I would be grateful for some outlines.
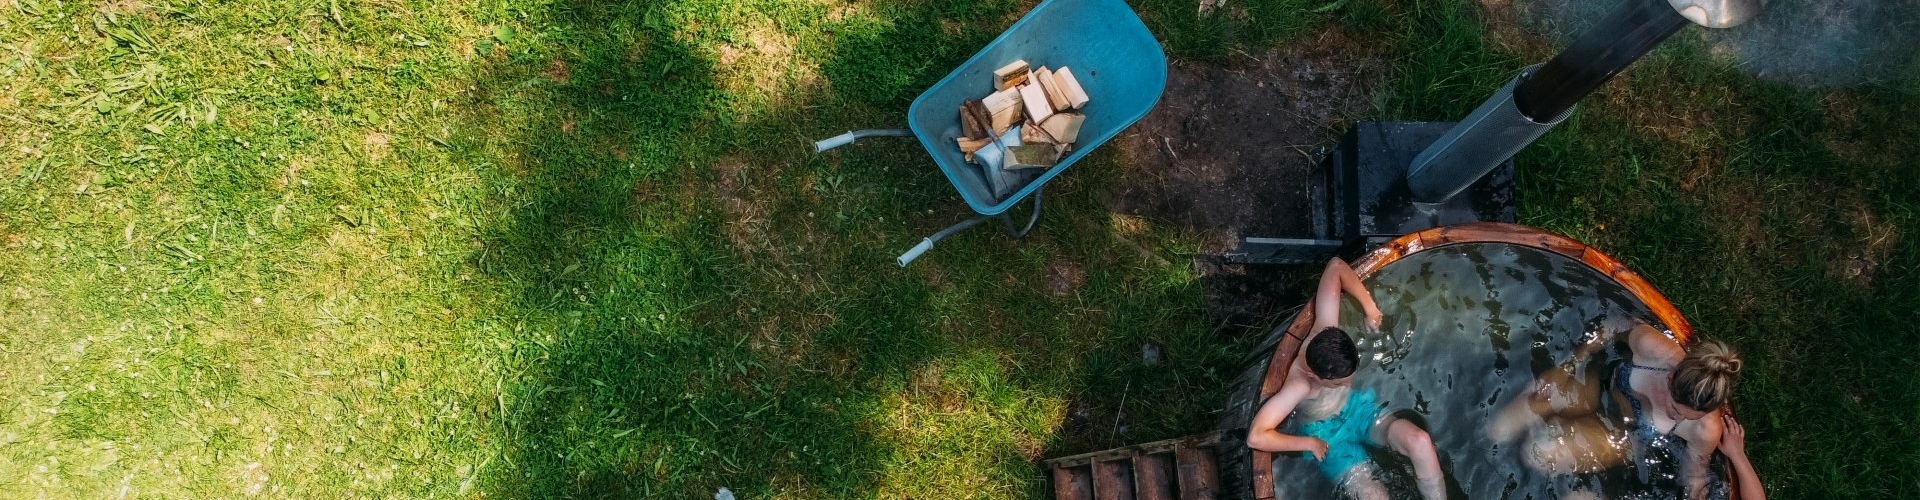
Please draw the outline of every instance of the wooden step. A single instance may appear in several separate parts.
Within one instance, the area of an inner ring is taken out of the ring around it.
[[[1053,483],[1054,497],[1058,500],[1215,500],[1217,493],[1218,478],[1214,448],[1220,441],[1218,431],[1209,433],[1051,459],[1044,462]]]

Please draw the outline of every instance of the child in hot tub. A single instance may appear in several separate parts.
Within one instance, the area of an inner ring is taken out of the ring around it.
[[[1379,328],[1382,315],[1358,277],[1346,263],[1336,258],[1327,264],[1314,299],[1314,323],[1279,392],[1264,403],[1251,422],[1246,444],[1251,448],[1271,452],[1307,451],[1322,473],[1354,497],[1371,500],[1388,498],[1384,485],[1374,476],[1374,466],[1367,460],[1365,444],[1384,445],[1412,460],[1421,496],[1429,500],[1445,498],[1445,489],[1437,454],[1428,433],[1410,421],[1381,412],[1371,389],[1352,390],[1352,375],[1358,364],[1357,348],[1349,335],[1339,327],[1340,294],[1344,291],[1359,301],[1369,327]],[[1302,435],[1283,434],[1277,429],[1296,408]]]

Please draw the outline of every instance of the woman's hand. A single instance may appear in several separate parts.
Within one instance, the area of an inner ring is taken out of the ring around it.
[[[1745,430],[1730,414],[1724,414],[1723,423],[1724,428],[1719,443],[1719,449],[1729,460],[1733,475],[1737,482],[1736,487],[1742,500],[1765,500],[1766,496],[1764,488],[1745,452],[1744,446]]]
[[[1370,330],[1376,332],[1380,331],[1383,321],[1383,314],[1375,307],[1369,307],[1365,309],[1366,323]]]
[[[1719,444],[1719,448],[1722,452],[1730,457],[1745,457],[1744,442],[1744,427],[1737,422],[1730,414],[1723,419],[1725,426]]]

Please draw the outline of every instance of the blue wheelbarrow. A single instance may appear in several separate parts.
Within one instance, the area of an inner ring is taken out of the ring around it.
[[[993,218],[1000,218],[1009,236],[1022,239],[1039,219],[1042,186],[1153,109],[1164,89],[1168,71],[1164,51],[1135,13],[1121,0],[1045,0],[982,50],[914,100],[908,112],[909,129],[881,129],[853,131],[815,143],[817,153],[869,137],[916,137],[977,216],[933,234],[896,260],[903,267],[933,247],[935,241]],[[1070,67],[1089,96],[1081,131],[1073,150],[1053,167],[1042,171],[989,169],[968,163],[954,141],[962,134],[958,110],[965,99],[978,99],[993,91],[993,70],[1019,59],[1037,66]],[[1032,213],[1024,228],[1018,228],[1005,212],[1031,195]]]

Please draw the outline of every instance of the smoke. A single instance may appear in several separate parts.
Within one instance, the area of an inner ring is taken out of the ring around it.
[[[1861,84],[1881,84],[1920,79],[1920,0],[1771,0],[1756,18],[1742,25],[1718,30],[1692,26],[1675,35],[1675,40],[1694,35],[1705,42],[1713,56],[1730,62],[1739,69],[1761,78],[1806,86],[1841,86]],[[1529,17],[1535,26],[1567,42],[1620,5],[1622,0],[1540,0],[1529,6]]]

